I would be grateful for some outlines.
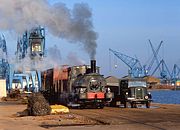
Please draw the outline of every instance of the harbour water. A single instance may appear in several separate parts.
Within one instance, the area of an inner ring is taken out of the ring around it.
[[[154,90],[150,91],[152,95],[153,102],[155,103],[170,104],[180,104],[180,90],[175,91],[173,90]]]

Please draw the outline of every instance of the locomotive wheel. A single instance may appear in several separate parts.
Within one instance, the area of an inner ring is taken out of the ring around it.
[[[79,107],[80,109],[84,109],[85,108],[85,104],[81,104]]]
[[[100,104],[99,107],[101,109],[105,108],[104,107],[104,104]]]
[[[150,101],[146,102],[146,108],[150,108],[150,102],[148,102]]]

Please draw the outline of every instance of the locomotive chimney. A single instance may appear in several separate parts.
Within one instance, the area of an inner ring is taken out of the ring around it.
[[[91,73],[96,73],[96,60],[91,60]]]

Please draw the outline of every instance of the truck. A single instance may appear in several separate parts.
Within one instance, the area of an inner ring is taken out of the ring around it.
[[[114,105],[117,106],[124,105],[125,108],[129,106],[130,104],[131,108],[136,108],[137,106],[137,104],[141,104],[146,105],[146,108],[150,108],[150,105],[152,101],[152,97],[150,93],[147,89],[147,83],[145,79],[141,78],[121,78],[123,79],[119,79],[119,84],[118,89],[115,90],[118,92],[114,92],[114,99],[112,101],[114,107]]]

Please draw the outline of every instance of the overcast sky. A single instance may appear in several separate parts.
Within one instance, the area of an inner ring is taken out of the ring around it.
[[[97,61],[97,65],[101,67],[101,73],[106,76],[113,75],[119,77],[126,75],[128,69],[126,65],[120,60],[115,58],[112,53],[109,55],[109,48],[120,52],[133,57],[138,57],[142,64],[147,64],[147,60],[148,60],[152,53],[148,41],[150,38],[156,48],[162,39],[163,41],[163,45],[159,53],[160,58],[164,58],[171,72],[173,64],[177,64],[180,65],[179,49],[180,49],[180,0],[114,0],[48,0],[50,4],[61,2],[65,4],[67,8],[72,9],[75,3],[87,3],[91,9],[92,13],[92,20],[94,27],[94,31],[98,33],[97,46],[97,52],[96,57]],[[73,44],[65,39],[61,39],[53,36],[50,33],[46,32],[46,48],[51,47],[55,45],[60,49],[62,64],[67,64],[69,55],[75,55],[78,60],[82,61],[88,65],[90,59],[88,55],[82,48],[81,44]],[[9,33],[1,32],[4,33],[7,41],[8,50],[10,55],[13,55],[15,51],[16,41],[17,40],[16,35]],[[117,68],[113,67],[117,63]]]

